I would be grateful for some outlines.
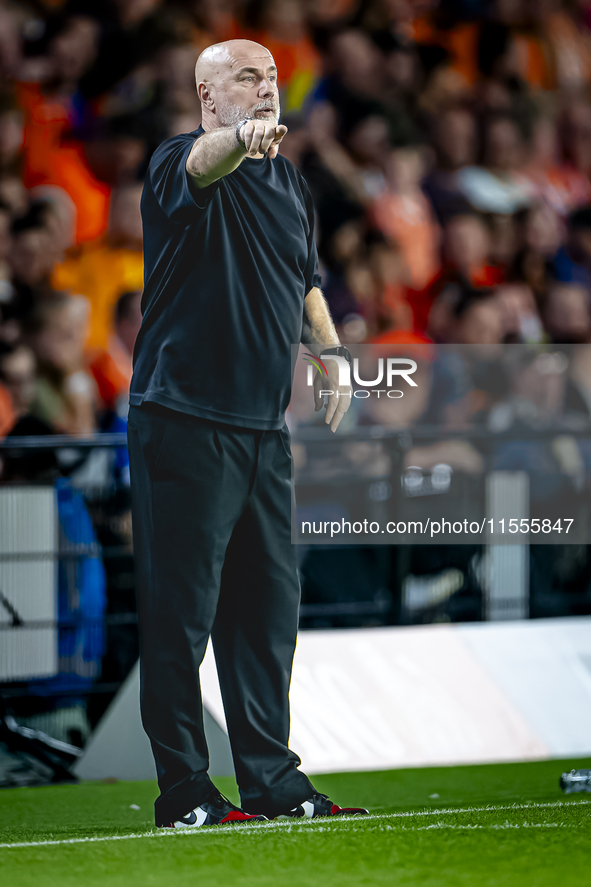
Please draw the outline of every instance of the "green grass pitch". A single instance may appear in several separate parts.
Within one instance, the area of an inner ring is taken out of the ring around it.
[[[205,828],[190,831],[153,831],[154,783],[97,783],[0,791],[0,884],[10,887],[126,887],[173,887],[311,887],[375,885],[420,885],[426,887],[567,887],[589,883],[591,868],[591,794],[564,797],[557,786],[560,773],[572,767],[591,767],[589,760],[414,769],[316,776],[313,783],[340,805],[366,805],[371,817]],[[216,779],[219,788],[236,802],[238,793],[232,779]]]

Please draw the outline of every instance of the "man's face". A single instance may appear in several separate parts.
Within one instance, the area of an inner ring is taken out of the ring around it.
[[[215,113],[220,126],[231,126],[248,116],[258,119],[264,119],[276,124],[279,122],[280,108],[277,80],[277,70],[271,54],[258,44],[251,44],[247,41],[233,41],[230,47],[226,44],[217,55],[207,86],[215,103]]]

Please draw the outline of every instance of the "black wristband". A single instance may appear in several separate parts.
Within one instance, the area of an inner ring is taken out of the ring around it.
[[[352,364],[352,359],[351,355],[349,351],[345,346],[340,345],[328,349],[324,349],[322,353],[325,354],[335,354],[341,356],[345,358],[349,364]]]

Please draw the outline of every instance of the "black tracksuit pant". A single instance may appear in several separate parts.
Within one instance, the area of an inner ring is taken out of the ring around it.
[[[298,767],[300,760],[288,747],[289,721],[288,693],[297,631],[300,590],[291,535],[291,458],[288,429],[260,431],[219,424],[151,404],[130,408],[128,430],[140,644],[141,706],[143,725],[150,739],[156,763],[160,794],[155,805],[156,825],[164,825],[184,815],[206,800],[214,788],[207,773],[209,761],[204,732],[199,670],[211,633],[242,806],[246,811],[273,816],[308,799],[315,789]]]

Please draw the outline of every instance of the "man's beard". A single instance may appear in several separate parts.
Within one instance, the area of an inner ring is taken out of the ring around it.
[[[221,125],[225,127],[235,126],[246,117],[252,117],[257,119],[266,120],[277,125],[279,121],[280,113],[280,106],[278,98],[264,102],[260,102],[253,106],[248,110],[238,105],[229,103],[221,103],[218,108],[218,118]],[[273,117],[263,116],[257,117],[257,112],[266,108],[272,108],[275,113]]]

